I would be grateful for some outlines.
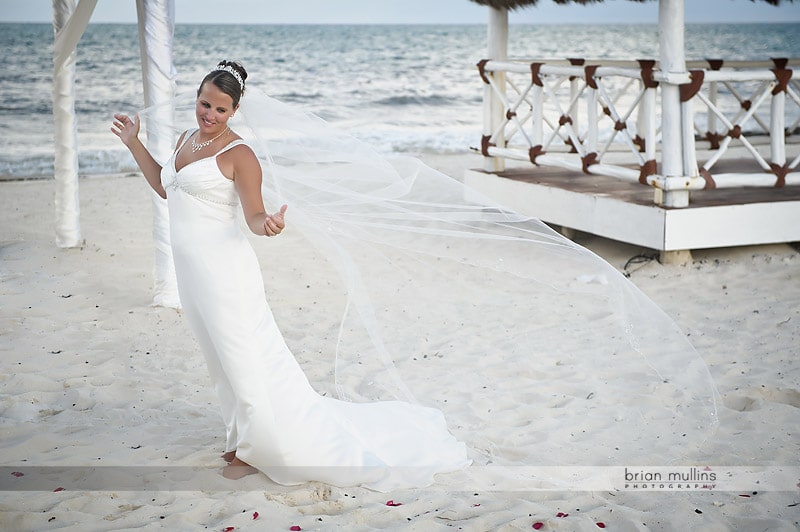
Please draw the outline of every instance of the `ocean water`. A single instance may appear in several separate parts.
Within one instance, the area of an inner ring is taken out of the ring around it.
[[[248,85],[256,85],[281,100],[306,108],[385,152],[426,153],[463,153],[479,143],[481,132],[481,102],[483,87],[474,65],[485,56],[486,28],[482,25],[178,25],[175,30],[174,53],[179,88],[193,88],[218,59],[240,59],[249,72]],[[109,129],[113,112],[132,113],[143,106],[137,26],[121,24],[91,24],[78,45],[76,83],[80,172],[86,174],[135,171],[134,162]],[[53,176],[53,137],[51,97],[53,28],[46,24],[0,24],[0,47],[6,72],[0,79],[0,179]],[[515,25],[510,28],[509,56],[525,58],[549,58],[636,59],[657,57],[657,29],[656,25],[553,26]],[[776,57],[800,57],[800,23],[779,24],[689,25],[686,30],[686,59],[714,58],[760,60]]]

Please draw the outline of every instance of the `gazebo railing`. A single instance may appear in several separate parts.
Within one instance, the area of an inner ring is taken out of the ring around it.
[[[540,61],[482,61],[477,65],[484,84],[484,130],[480,150],[486,158],[525,160],[539,166],[558,167],[590,174],[603,175],[654,186],[663,190],[750,186],[780,186],[800,183],[800,156],[794,153],[800,145],[800,84],[788,66],[800,65],[800,60],[775,60],[771,62],[715,61],[689,62],[690,83],[681,86],[681,116],[667,117],[683,122],[683,154],[692,161],[693,174],[677,180],[668,180],[658,175],[657,159],[661,141],[660,73],[656,61],[591,61],[572,59]],[[738,143],[762,171],[713,173],[716,165]],[[697,165],[696,150],[699,146],[711,155],[702,165]],[[768,139],[769,153],[764,155],[763,146]]]

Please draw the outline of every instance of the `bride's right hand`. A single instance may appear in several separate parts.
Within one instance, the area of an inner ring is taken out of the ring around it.
[[[138,138],[140,126],[138,115],[134,115],[133,119],[123,114],[113,114],[115,120],[111,129],[112,133],[118,136],[126,146],[130,146],[130,143]]]

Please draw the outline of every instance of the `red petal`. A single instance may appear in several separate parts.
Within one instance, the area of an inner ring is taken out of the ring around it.
[[[64,488],[63,487],[59,487],[55,489],[54,492],[57,492],[64,491]]]
[[[223,532],[232,532],[235,528],[236,527],[230,526],[223,529]]]
[[[746,494],[740,494],[739,496],[741,497],[750,498],[750,495]]]
[[[24,473],[17,471],[13,471],[15,472],[10,473],[14,476],[18,478],[24,476]]]
[[[289,530],[292,531],[300,531],[302,530],[300,526],[296,525],[292,525]]]
[[[535,522],[532,526],[533,528],[537,530],[541,529],[544,525],[542,522]]]
[[[605,523],[601,522],[598,522],[596,523],[597,527],[601,528],[605,528],[606,527]]]
[[[255,520],[259,517],[259,514],[256,510],[253,514],[253,515],[252,519]]]
[[[479,507],[480,505],[480,503],[475,503],[471,506],[475,507]]]
[[[395,502],[392,500],[388,500],[386,503],[387,506],[391,506],[394,507],[402,505],[402,503],[396,502]]]
[[[562,518],[564,518],[568,516],[569,514],[561,512],[558,512],[557,515],[557,517]]]

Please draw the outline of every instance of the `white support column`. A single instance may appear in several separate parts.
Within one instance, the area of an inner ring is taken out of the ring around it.
[[[163,165],[168,160],[176,142],[176,136],[172,124],[173,120],[171,103],[175,96],[177,72],[173,64],[172,45],[174,30],[174,8],[172,0],[137,0],[139,32],[145,103],[147,107],[161,104],[164,108],[158,124],[146,123],[146,145],[156,160]],[[153,209],[153,236],[155,248],[154,289],[154,305],[176,308],[180,307],[169,233],[169,219],[166,201],[150,189]]]
[[[716,138],[719,133],[719,129],[717,121],[717,116],[709,109],[707,112],[707,132]],[[718,97],[718,82],[712,81],[709,85],[709,100],[716,108]]]
[[[695,134],[694,133],[694,113],[692,101],[682,102],[681,109],[681,120],[683,135],[683,147],[682,151],[683,161],[683,176],[698,177],[699,173],[697,162]],[[688,192],[686,192],[686,206],[689,203]]]
[[[644,140],[645,146],[644,157],[645,161],[654,161],[656,158],[656,139],[657,133],[656,106],[656,88],[650,87],[645,89],[642,103],[640,105],[640,125],[638,133]]]
[[[587,86],[586,91],[586,103],[587,107],[586,111],[587,117],[587,135],[585,140],[585,144],[587,152],[598,152],[599,125],[598,105],[598,97],[597,90]],[[576,121],[579,114],[576,111],[574,120]],[[572,125],[577,126],[576,122]]]
[[[489,17],[487,42],[488,48],[487,53],[488,59],[498,61],[505,61],[507,57],[508,31],[508,10],[489,7]],[[505,110],[501,99],[489,88],[485,93],[485,99],[488,95],[489,100],[485,104],[487,111],[484,116],[489,122],[484,124],[484,130],[493,133],[501,124],[505,116]],[[499,172],[505,170],[505,159],[496,157],[484,158],[484,170],[492,172]],[[504,92],[506,84],[505,73],[497,72],[491,74],[500,90]],[[499,147],[505,147],[505,137],[501,132],[494,140],[494,144]]]
[[[576,99],[580,91],[580,85],[584,81],[577,76],[571,76],[569,83],[569,89],[570,97],[569,102],[576,102],[575,106],[568,110],[568,114],[572,121],[572,127],[579,136],[581,127],[580,124],[580,111]],[[592,90],[591,88],[586,90]],[[589,151],[594,151],[590,149]]]
[[[684,165],[683,138],[686,132],[683,122],[683,115],[681,107],[679,81],[686,76],[684,45],[684,0],[659,0],[659,48],[661,74],[664,78],[661,83],[662,99],[662,173],[665,178],[684,177]],[[670,207],[684,207],[689,205],[689,190],[663,191],[656,189],[655,202]]]
[[[530,92],[533,107],[532,111],[531,128],[531,141],[534,146],[541,145],[543,144],[544,134],[544,94],[543,87],[537,85],[533,85]]]
[[[648,103],[648,89],[646,89],[644,82],[640,82],[640,87],[643,92],[642,99],[638,107],[637,111],[636,132],[636,136],[641,139],[646,139],[646,132],[648,128],[647,122],[649,118],[647,115],[648,109],[647,107]]]
[[[82,0],[76,7],[75,0],[52,0],[54,36],[53,56],[54,62],[52,99],[53,103],[54,138],[55,218],[56,246],[63,248],[75,247],[81,245],[80,215],[78,173],[78,154],[77,125],[74,102],[75,98],[74,80],[75,76],[76,46],[87,25],[96,4],[98,0]]]
[[[785,107],[786,91],[780,91],[772,96],[771,104],[770,135],[770,145],[771,151],[770,156],[771,162],[779,167],[783,167],[786,163],[785,138]]]

